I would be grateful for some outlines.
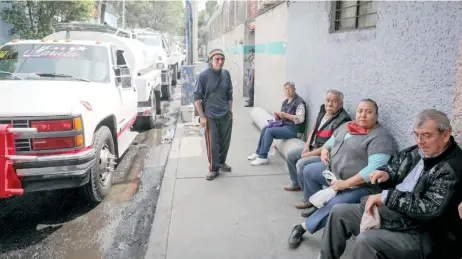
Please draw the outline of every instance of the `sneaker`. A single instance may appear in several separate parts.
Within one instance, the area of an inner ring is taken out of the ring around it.
[[[217,172],[211,171],[213,172],[209,172],[206,176],[206,180],[214,180],[217,176]]]
[[[258,154],[254,153],[252,155],[248,156],[248,160],[254,160],[258,158]]]
[[[257,158],[255,160],[251,162],[251,165],[256,166],[267,164],[268,164],[269,161],[267,160],[269,159]]]
[[[225,172],[231,172],[232,169],[231,166],[227,165],[229,164],[223,163],[220,168],[220,170],[221,170]]]

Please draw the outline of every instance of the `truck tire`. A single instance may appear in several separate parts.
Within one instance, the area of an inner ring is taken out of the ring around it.
[[[178,65],[176,64],[171,68],[173,69],[172,74],[172,83],[171,81],[172,86],[176,86],[177,84],[177,79],[178,69]]]
[[[161,96],[160,98],[161,94],[160,91],[154,91],[156,102],[156,113],[157,115],[161,115]]]
[[[134,127],[139,130],[149,130],[155,127],[156,121],[156,100],[155,96],[154,91],[152,91],[150,97],[150,101],[151,105],[150,110],[150,116],[138,116],[135,123]]]
[[[111,132],[108,127],[102,126],[95,132],[92,145],[96,150],[96,159],[93,166],[90,170],[89,182],[85,185],[81,187],[82,192],[85,198],[90,202],[94,204],[98,204],[102,202],[108,194],[111,189],[116,156],[115,155],[115,147],[113,138]]]
[[[171,96],[171,89],[170,85],[163,85],[161,86],[162,100],[170,100]]]

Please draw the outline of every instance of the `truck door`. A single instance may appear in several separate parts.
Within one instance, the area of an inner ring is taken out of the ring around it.
[[[116,64],[116,83],[119,93],[121,104],[121,109],[120,113],[124,118],[118,118],[118,131],[126,129],[131,124],[133,124],[133,120],[136,119],[137,113],[137,108],[138,104],[136,87],[134,77],[135,76],[134,71],[131,71],[129,66],[124,56],[124,51],[120,49],[113,48]]]

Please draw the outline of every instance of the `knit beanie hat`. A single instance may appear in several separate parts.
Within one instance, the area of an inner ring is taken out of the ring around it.
[[[225,54],[224,56],[224,51],[220,49],[214,49],[210,51],[208,55],[210,61],[213,57],[213,56],[218,55],[222,55],[224,58]]]

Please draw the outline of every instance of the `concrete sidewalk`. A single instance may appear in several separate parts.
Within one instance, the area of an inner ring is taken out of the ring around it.
[[[255,151],[260,131],[252,122],[249,113],[249,108],[244,108],[244,98],[236,97],[234,101],[234,122],[232,140],[227,163],[234,168],[231,173],[223,173],[213,181],[206,181],[205,177],[208,167],[205,144],[201,129],[197,123],[179,122],[166,168],[146,256],[150,259],[218,259],[253,259],[316,258],[319,251],[322,230],[315,235],[305,234],[305,240],[297,250],[289,250],[287,243],[288,237],[294,225],[302,222],[300,211],[294,208],[293,204],[302,198],[302,192],[285,192],[282,187],[290,182],[285,162],[278,153],[270,157],[271,164],[253,168],[247,159],[248,155]]]

